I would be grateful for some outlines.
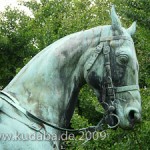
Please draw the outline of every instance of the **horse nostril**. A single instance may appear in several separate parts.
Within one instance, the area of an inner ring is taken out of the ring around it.
[[[135,114],[134,116],[135,112],[136,111],[132,110],[129,112],[129,120],[134,120],[135,118]]]
[[[130,110],[128,116],[129,117],[129,121],[134,122],[139,122],[141,120],[141,116],[139,112],[136,110]]]

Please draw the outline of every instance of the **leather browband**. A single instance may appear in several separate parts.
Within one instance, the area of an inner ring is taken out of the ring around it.
[[[132,40],[128,38],[130,37],[125,36],[121,36],[117,35],[119,36],[114,36],[102,37],[100,40],[100,42],[104,42],[108,41],[117,40],[123,39],[124,40],[132,41]]]

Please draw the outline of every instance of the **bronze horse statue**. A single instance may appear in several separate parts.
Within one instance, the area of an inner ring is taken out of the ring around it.
[[[26,149],[35,150],[41,150],[59,149],[60,145],[61,139],[53,140],[32,140],[29,136],[36,134],[37,138],[44,134],[46,136],[55,134],[59,137],[68,125],[74,111],[75,106],[80,89],[85,83],[89,84],[94,91],[101,104],[107,112],[105,120],[111,128],[118,126],[125,129],[131,129],[136,122],[140,122],[141,118],[141,100],[138,83],[138,72],[139,68],[133,41],[131,37],[135,32],[136,28],[136,24],[135,22],[127,29],[122,27],[120,20],[115,11],[114,6],[112,6],[111,13],[112,25],[99,26],[91,29],[71,34],[55,42],[44,49],[33,58],[30,62],[26,64],[10,83],[0,92],[0,143],[0,150],[22,150]],[[28,135],[25,140],[19,140],[24,135]],[[4,135],[11,136],[6,141]]]

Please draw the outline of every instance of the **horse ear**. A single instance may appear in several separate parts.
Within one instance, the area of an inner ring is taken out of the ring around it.
[[[112,5],[111,12],[112,28],[114,30],[118,30],[121,35],[122,32],[122,27],[121,22],[117,14],[116,13],[114,5]]]
[[[136,31],[136,22],[137,21],[133,22],[131,26],[127,29],[127,32],[132,36]]]

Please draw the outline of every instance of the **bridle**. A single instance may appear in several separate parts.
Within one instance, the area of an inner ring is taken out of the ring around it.
[[[127,41],[134,42],[130,40],[129,37],[120,35],[119,36],[115,36],[105,37],[100,39],[100,43],[96,48],[96,49],[89,59],[89,62],[86,68],[87,72],[87,76],[97,59],[100,54],[103,53],[104,57],[104,64],[105,72],[104,79],[104,83],[102,86],[103,88],[102,93],[102,97],[100,101],[101,104],[106,106],[106,114],[105,119],[109,118],[110,120],[113,116],[114,117],[117,119],[117,123],[114,125],[111,126],[107,125],[111,128],[116,128],[119,124],[119,118],[114,112],[116,108],[115,107],[116,94],[118,93],[131,91],[138,90],[139,90],[139,86],[137,85],[129,85],[125,86],[115,87],[112,80],[112,74],[111,69],[110,54],[111,50],[110,41],[117,40],[121,40],[119,39],[125,40],[129,40]],[[106,101],[106,97],[109,101],[109,105]]]
[[[22,112],[28,119],[30,119],[38,124],[44,124],[62,132],[72,132],[91,131],[91,132],[98,131],[102,131],[103,129],[103,125],[106,124],[106,119],[110,117],[114,117],[118,120],[117,124],[116,124],[112,126],[107,126],[110,128],[114,128],[118,126],[119,124],[119,117],[115,114],[114,113],[115,107],[114,102],[116,98],[116,96],[115,98],[116,93],[124,92],[128,91],[139,90],[139,86],[137,85],[131,85],[118,87],[114,87],[114,83],[113,85],[111,70],[110,57],[111,46],[109,44],[110,41],[113,40],[121,40],[119,39],[127,40],[131,40],[127,38],[129,37],[123,36],[111,36],[113,37],[108,37],[100,39],[100,44],[98,45],[89,59],[89,62],[86,68],[88,74],[90,70],[94,64],[100,54],[103,53],[104,57],[105,78],[105,83],[103,86],[104,92],[103,90],[103,95],[104,95],[101,100],[101,103],[107,105],[107,110],[105,115],[104,113],[104,116],[96,126],[91,126],[86,128],[78,129],[68,129],[60,127],[54,124],[43,120],[37,117],[29,112],[25,109],[19,105],[18,101],[13,96],[8,93],[4,91],[1,91],[0,94],[1,94],[0,97],[18,110]],[[27,125],[30,128],[37,131],[39,131],[42,129],[38,129],[34,126],[32,126],[26,123],[23,124]],[[106,96],[108,100],[109,98],[110,103],[108,104],[105,100]]]

